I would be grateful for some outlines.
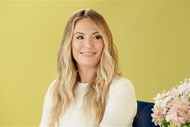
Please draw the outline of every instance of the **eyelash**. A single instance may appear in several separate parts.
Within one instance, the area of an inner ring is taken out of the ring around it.
[[[82,36],[77,36],[76,39],[81,40],[85,38]]]
[[[101,39],[103,37],[99,35],[98,35],[94,37],[96,40]]]
[[[101,35],[97,35],[92,38],[98,40],[102,38],[102,36]],[[85,38],[82,36],[77,36],[76,39],[81,40]]]

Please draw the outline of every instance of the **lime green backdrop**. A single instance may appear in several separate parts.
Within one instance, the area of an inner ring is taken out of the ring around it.
[[[44,1],[0,1],[0,126],[38,126],[40,121],[44,96],[49,84],[56,78],[56,58],[58,49],[61,39],[65,24],[71,14],[78,9],[89,7],[95,9],[103,15],[109,24],[113,34],[115,43],[118,49],[119,55],[119,62],[121,70],[124,76],[130,79],[133,83],[135,87],[138,100],[153,101],[153,97],[164,89],[168,89],[176,85],[185,78],[190,77],[190,59],[189,55],[190,43],[190,2],[158,1],[82,1]]]

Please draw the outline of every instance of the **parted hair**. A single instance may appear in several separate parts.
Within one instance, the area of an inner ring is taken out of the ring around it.
[[[97,31],[99,32],[103,39],[104,47],[101,58],[97,66],[97,70],[94,75],[93,79],[88,85],[88,90],[84,97],[83,105],[84,113],[86,117],[90,114],[93,115],[94,123],[94,127],[98,126],[102,119],[105,110],[106,102],[108,98],[108,94],[111,82],[113,78],[120,75],[118,67],[118,62],[117,51],[113,42],[112,34],[108,25],[105,20],[103,16],[94,10],[89,8],[79,10],[72,15],[69,19],[65,27],[65,28],[61,44],[58,52],[57,65],[57,71],[58,75],[55,84],[51,87],[51,92],[53,103],[50,112],[50,120],[49,127],[53,127],[59,124],[59,119],[62,114],[63,116],[68,107],[75,103],[75,90],[77,86],[77,83],[80,77],[77,72],[77,68],[76,63],[72,55],[72,49],[71,45],[75,26],[76,22],[84,18],[88,18],[94,26]]]

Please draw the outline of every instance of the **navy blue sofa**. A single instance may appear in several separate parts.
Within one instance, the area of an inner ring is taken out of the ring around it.
[[[137,113],[134,120],[133,125],[133,127],[157,127],[159,126],[155,126],[153,122],[152,123],[152,119],[151,115],[152,111],[151,109],[153,108],[154,104],[155,103],[150,102],[140,101],[138,99],[137,104]]]

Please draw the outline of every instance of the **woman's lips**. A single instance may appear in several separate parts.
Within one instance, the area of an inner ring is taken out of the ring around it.
[[[91,57],[95,55],[97,53],[95,52],[80,52],[80,54],[87,57]]]

